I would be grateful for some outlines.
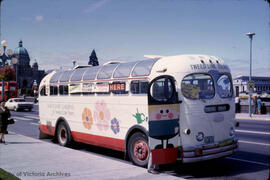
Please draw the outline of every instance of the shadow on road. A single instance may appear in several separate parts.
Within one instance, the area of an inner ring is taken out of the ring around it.
[[[162,165],[161,170],[168,174],[175,176],[184,178],[188,179],[197,178],[217,178],[222,177],[224,178],[228,176],[228,179],[234,179],[230,176],[240,176],[249,173],[255,173],[261,171],[267,170],[269,169],[268,163],[256,164],[249,162],[239,161],[227,158],[223,158],[214,160],[195,163],[189,164],[185,164],[179,163],[163,166]],[[256,157],[262,159],[269,160],[269,156],[265,155],[258,154],[246,152],[237,152],[236,154],[230,157],[238,159],[246,159],[251,157],[252,159],[247,161],[255,161]]]

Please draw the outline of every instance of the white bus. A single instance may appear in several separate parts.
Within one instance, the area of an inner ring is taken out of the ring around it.
[[[79,68],[71,70],[53,72],[49,74],[41,81],[39,89],[39,102],[40,134],[55,136],[61,146],[69,146],[72,141],[81,142],[125,152],[133,163],[140,166],[147,166],[150,150],[153,154],[153,161],[159,164],[172,162],[177,159],[185,163],[202,161],[231,155],[237,148],[237,139],[235,135],[235,128],[236,124],[234,110],[234,99],[232,81],[229,67],[220,59],[213,56],[201,55],[178,55],[174,56],[151,58],[141,61],[121,63],[113,62],[99,66]]]

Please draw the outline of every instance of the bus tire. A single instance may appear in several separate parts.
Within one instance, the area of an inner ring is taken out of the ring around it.
[[[150,150],[148,144],[148,139],[146,135],[140,132],[136,132],[129,138],[128,143],[128,153],[129,157],[133,164],[134,164],[141,167],[145,167],[147,166],[150,153]]]
[[[71,133],[70,131],[67,127],[67,126],[64,122],[60,122],[59,126],[58,124],[57,133],[57,137],[58,143],[62,146],[67,147],[71,145]]]

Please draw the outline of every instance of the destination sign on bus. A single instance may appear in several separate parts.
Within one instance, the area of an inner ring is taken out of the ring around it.
[[[110,92],[117,93],[121,92],[125,92],[126,86],[125,88],[125,83],[123,82],[116,82],[118,83],[113,83],[109,85],[109,88]]]
[[[191,69],[194,70],[209,69],[228,69],[228,66],[226,65],[216,64],[218,65],[212,64],[207,64],[201,63],[203,64],[196,64],[190,65]]]

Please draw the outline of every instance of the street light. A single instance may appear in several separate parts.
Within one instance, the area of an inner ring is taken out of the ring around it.
[[[17,67],[18,59],[14,57],[11,58],[11,63],[13,64],[13,68],[15,66],[16,80],[15,82],[17,83]]]
[[[0,42],[2,43],[1,44],[2,46],[4,51],[3,51],[3,55],[2,52],[0,49],[0,54],[1,54],[0,57],[1,61],[2,59],[1,66],[2,68],[6,66],[7,64],[8,66],[8,64],[7,60],[11,60],[12,58],[13,53],[12,50],[8,49],[6,52],[7,42],[8,41],[4,40]],[[4,88],[5,90],[4,86],[5,86],[4,78],[3,76],[2,83],[2,96],[1,100],[3,101],[5,100],[4,95],[5,95],[4,92]],[[6,54],[7,52],[7,56]]]
[[[250,71],[249,78],[249,82],[251,82],[252,72],[252,43],[253,35],[254,37],[255,33],[248,32],[250,33],[246,33],[246,34],[250,39]],[[249,92],[249,115],[251,118],[251,92]],[[255,103],[254,104],[255,106]]]

